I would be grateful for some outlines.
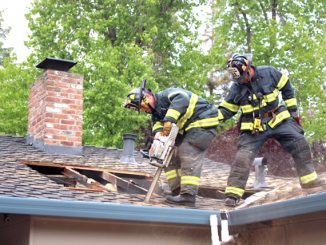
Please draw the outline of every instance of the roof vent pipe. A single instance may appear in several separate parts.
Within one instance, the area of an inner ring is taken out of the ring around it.
[[[263,157],[259,157],[254,159],[253,163],[252,163],[255,169],[255,179],[254,186],[253,184],[254,189],[259,190],[263,188],[268,188],[268,184],[265,182],[265,178],[267,174],[268,169],[267,166],[267,159]]]
[[[135,143],[136,141],[137,135],[129,133],[125,133],[123,137],[124,142],[123,151],[120,160],[123,163],[130,164],[137,163],[134,156]]]

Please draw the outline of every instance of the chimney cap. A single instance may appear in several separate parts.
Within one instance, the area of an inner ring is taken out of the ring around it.
[[[61,71],[65,71],[66,72],[75,65],[77,64],[77,62],[69,60],[60,59],[49,57],[48,57],[43,60],[43,61],[36,65],[37,68],[44,69],[49,69]]]

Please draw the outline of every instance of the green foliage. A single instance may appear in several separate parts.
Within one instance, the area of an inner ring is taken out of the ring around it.
[[[212,1],[204,0],[197,1],[131,0],[112,1],[114,0],[70,1],[36,0],[27,16],[31,33],[28,45],[33,51],[26,64],[14,65],[14,58],[8,58],[0,72],[0,98],[2,102],[0,108],[0,133],[26,135],[27,119],[28,87],[35,79],[38,71],[33,66],[46,57],[53,57],[79,61],[72,71],[84,75],[84,144],[122,147],[122,134],[135,131],[141,139],[149,126],[149,116],[124,109],[122,105],[128,92],[139,85],[145,77],[148,81],[148,86],[155,92],[171,86],[178,86],[191,90],[215,103],[221,102],[228,88],[228,80],[224,76],[226,59],[233,53],[237,52],[241,53],[254,52],[254,65],[271,65],[279,69],[286,69],[297,92],[306,132],[310,139],[325,139],[326,131],[325,123],[326,119],[325,76],[325,4],[323,0],[309,1],[293,1],[285,0],[267,1],[223,0],[214,2],[211,7],[213,14],[211,18],[204,14],[198,18],[194,13],[193,8],[203,4],[212,4]],[[200,51],[197,31],[199,23],[199,18],[207,18],[208,27],[213,30],[212,40],[213,44],[207,55]],[[0,56],[4,54],[1,41],[7,32],[1,28],[2,18],[0,14]],[[227,128],[237,120],[231,120],[222,127]],[[215,80],[219,81],[211,84]]]
[[[149,1],[129,0],[115,1],[109,0],[79,1],[77,5],[74,1],[36,0],[31,11],[27,16],[32,34],[28,44],[34,51],[31,58],[35,63],[47,56],[75,60],[79,62],[74,71],[83,74],[85,79],[84,86],[85,91],[84,110],[84,144],[122,146],[122,135],[127,132],[138,132],[140,127],[149,119],[146,115],[131,112],[123,108],[122,104],[130,90],[134,87],[140,86],[141,82],[145,77],[149,82],[148,86],[156,91],[172,86],[180,86],[196,90],[199,94],[204,94],[203,86],[206,82],[204,55],[198,52],[196,37],[197,33],[191,31],[191,26],[195,26],[196,22],[192,14],[192,9],[195,3],[184,1],[175,1],[153,0]]]
[[[326,18],[324,10],[325,8],[325,1],[320,0],[312,1],[305,1],[301,0],[297,1],[280,0],[272,1],[251,1],[240,0],[236,1],[220,1],[216,2],[215,11],[215,26],[216,40],[213,48],[211,54],[218,61],[216,67],[223,67],[228,57],[233,53],[243,53],[252,52],[254,55],[254,65],[270,65],[282,70],[288,70],[291,81],[296,89],[300,107],[303,117],[306,133],[310,140],[321,139],[325,139],[326,131],[326,118],[325,107],[326,103],[325,90],[325,59],[326,55],[325,48],[325,26]],[[224,59],[220,59],[220,54],[224,54]]]
[[[2,12],[0,10],[0,89],[0,135],[26,135],[27,129],[28,93],[30,83],[31,84],[33,73],[30,68],[27,68],[24,64],[18,65],[15,64],[16,60],[15,55],[12,51],[12,48],[3,48],[3,42],[10,30],[10,28],[3,29],[2,25],[3,21]]]
[[[10,30],[10,28],[6,28],[6,29],[2,27],[3,17],[3,11],[0,10],[0,66],[3,66],[4,60],[7,58],[9,58],[12,51],[12,48],[4,48],[3,45],[3,41],[6,37]]]
[[[24,64],[18,65],[12,63],[16,60],[5,59],[3,66],[0,70],[0,88],[1,86],[0,95],[0,134],[13,135],[19,135],[23,136],[26,135],[27,130],[28,112],[28,93],[31,82],[35,76],[31,71],[30,67],[25,67]]]

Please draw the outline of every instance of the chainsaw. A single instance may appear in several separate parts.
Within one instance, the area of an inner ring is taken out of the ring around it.
[[[157,167],[157,169],[150,187],[145,198],[145,202],[149,202],[149,200],[156,186],[163,169],[169,165],[173,156],[175,148],[175,141],[178,134],[179,129],[177,125],[176,124],[172,124],[172,128],[170,134],[167,136],[161,136],[156,139],[154,139],[148,154],[143,152],[142,153],[144,156],[149,158],[150,160],[150,164],[156,167]]]

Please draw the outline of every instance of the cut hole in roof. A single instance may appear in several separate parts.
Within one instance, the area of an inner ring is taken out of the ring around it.
[[[63,164],[57,164],[42,162],[33,162],[25,161],[24,164],[36,171],[68,189],[75,190],[90,191],[119,193],[138,194],[146,195],[154,177],[147,173],[124,170],[108,169],[82,166],[78,166]],[[217,199],[221,200],[225,198],[223,187],[199,186],[198,196],[209,198]],[[158,184],[153,193],[161,195],[163,191]],[[247,190],[246,191],[243,197],[245,199],[256,192]]]
[[[76,190],[98,191],[109,192],[113,192],[135,194],[146,194],[153,178],[146,173],[127,171],[123,171],[85,167],[76,166],[61,164],[57,164],[34,162],[25,162],[23,163],[32,169],[46,176],[57,183],[69,189]],[[153,192],[159,194],[160,192],[159,187]]]

